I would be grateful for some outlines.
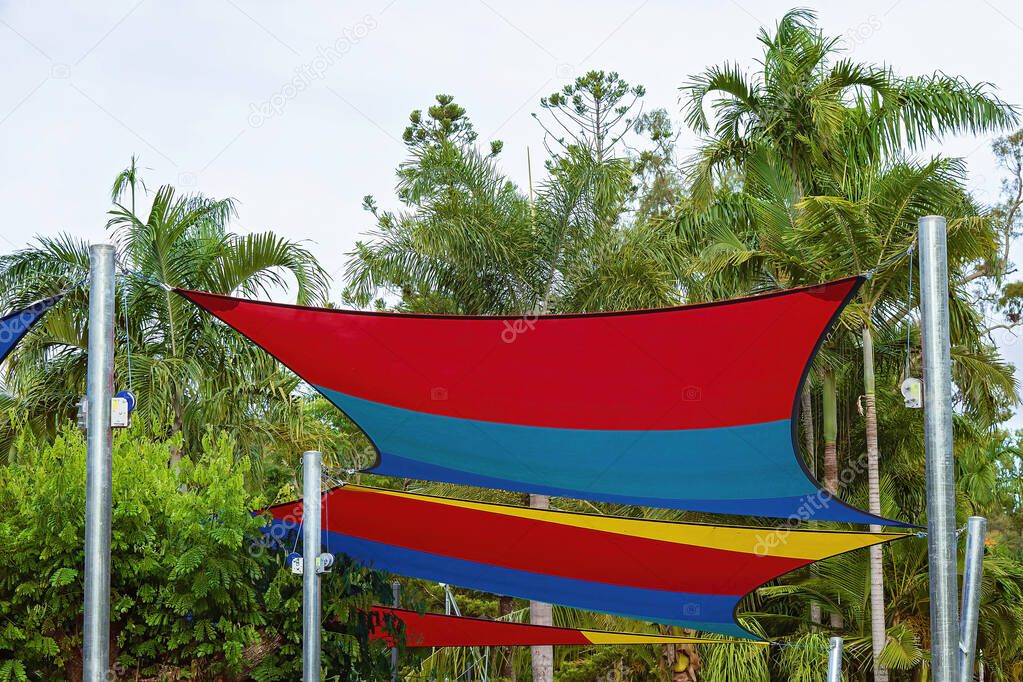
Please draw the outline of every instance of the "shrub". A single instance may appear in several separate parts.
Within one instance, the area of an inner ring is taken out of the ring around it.
[[[135,430],[116,435],[113,454],[111,604],[111,677],[156,677],[160,679],[294,679],[301,668],[301,578],[287,571],[281,552],[269,551],[261,540],[262,519],[249,512],[269,502],[246,488],[249,458],[237,456],[229,437],[208,433],[196,461],[183,460],[177,469],[168,468],[168,450],[177,443],[150,439]],[[84,542],[85,440],[80,433],[69,428],[48,444],[22,437],[10,464],[0,469],[0,662],[0,680],[81,679],[81,663]],[[323,647],[324,669],[345,679],[386,677],[388,658],[381,645],[367,645],[366,625],[356,614],[370,603],[390,598],[386,578],[342,560],[322,584],[325,618],[348,624],[341,632],[326,632]]]

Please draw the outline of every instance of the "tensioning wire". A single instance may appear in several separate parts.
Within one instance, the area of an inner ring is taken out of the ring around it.
[[[916,238],[914,238],[909,247],[904,250],[899,252],[872,268],[862,273],[862,276],[868,279],[872,278],[874,274],[888,267],[908,255],[910,255],[915,248],[916,244]]]
[[[916,244],[915,239],[909,250],[909,277],[906,310],[907,308],[907,317],[912,307],[913,285],[913,266],[914,264],[913,253]],[[906,351],[905,366],[905,375],[907,379],[910,377],[911,369],[911,324],[907,318]]]

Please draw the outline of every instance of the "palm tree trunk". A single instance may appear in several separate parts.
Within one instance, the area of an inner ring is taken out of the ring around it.
[[[553,682],[553,648],[549,646],[533,646],[531,650],[532,676],[533,682]],[[530,624],[552,626],[553,622],[552,606],[547,603],[530,601]],[[529,494],[529,507],[537,509],[549,509],[549,497],[544,495]]]
[[[801,393],[801,402],[800,417],[803,429],[805,453],[804,454],[806,463],[812,470],[816,470],[815,438],[815,434],[809,377],[806,382]]]
[[[816,469],[815,440],[811,394],[808,376],[801,393],[801,403],[800,416],[804,438],[804,455],[807,466],[814,470]],[[814,626],[819,625],[822,621],[822,612],[820,604],[816,602],[811,602],[811,621]]]
[[[875,389],[874,355],[872,334],[868,325],[864,325],[862,332],[863,346],[864,381],[864,405],[866,432],[868,481],[868,509],[872,514],[880,515],[879,457]],[[870,578],[871,630],[874,673],[874,682],[888,682],[888,671],[879,663],[879,658],[886,642],[886,636],[882,550],[878,544],[869,548]],[[882,531],[881,526],[872,524],[869,531],[877,533]]]
[[[826,489],[837,498],[839,483],[837,445],[838,423],[837,414],[837,387],[835,375],[833,370],[828,369],[823,372],[822,391],[822,413],[824,448],[823,459],[823,481]],[[839,629],[844,627],[844,620],[840,612],[832,612],[829,617],[832,628]]]
[[[828,369],[824,372],[822,384],[822,413],[824,446],[823,469],[823,482],[826,488],[832,495],[837,496],[839,483],[838,476],[837,441],[837,386],[833,370]]]

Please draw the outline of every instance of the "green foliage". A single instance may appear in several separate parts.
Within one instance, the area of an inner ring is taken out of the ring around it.
[[[675,145],[678,137],[668,112],[662,108],[637,116],[632,128],[635,133],[648,136],[652,146],[638,151],[635,160],[635,173],[639,185],[637,189],[638,203],[636,210],[636,222],[641,224],[669,219],[671,211],[682,195],[683,191],[680,172],[675,161]]]
[[[437,94],[436,104],[429,107],[425,118],[421,110],[414,110],[409,117],[410,123],[403,132],[402,139],[411,149],[424,149],[437,144],[450,144],[456,147],[462,148],[472,144],[477,140],[478,136],[471,122],[467,117],[465,109],[456,103],[451,95]],[[491,141],[491,155],[497,155],[501,150],[503,144],[499,141]]]
[[[632,127],[633,121],[629,116],[645,93],[645,88],[628,84],[618,73],[593,70],[579,77],[572,83],[540,100],[540,107],[548,111],[556,126],[549,127],[541,121],[544,130],[563,152],[569,152],[573,149],[583,150],[600,164],[614,155],[614,149]]]
[[[113,455],[111,605],[113,666],[117,674],[182,675],[207,679],[246,675],[258,680],[293,680],[300,669],[301,580],[284,567],[280,551],[269,551],[261,541],[263,519],[249,512],[270,500],[247,491],[248,458],[238,457],[228,436],[209,433],[202,439],[202,454],[173,470],[166,466],[167,441],[151,441],[137,430],[116,437]],[[0,470],[0,542],[5,549],[0,558],[0,612],[5,618],[0,633],[0,679],[22,679],[26,670],[37,680],[73,677],[80,666],[83,578],[84,438],[76,431],[64,430],[49,444],[38,443],[26,434],[19,443],[14,463]],[[357,610],[386,597],[390,592],[385,578],[343,562],[324,584],[325,617],[349,624],[343,631],[330,633],[325,640],[325,667],[337,675],[358,674],[370,677],[387,665],[386,654],[367,644],[367,624],[356,617]]]
[[[107,228],[118,245],[120,265],[132,272],[118,278],[115,309],[116,381],[118,388],[132,387],[139,399],[138,411],[159,439],[180,432],[184,437],[167,458],[174,460],[199,448],[207,423],[229,430],[243,448],[264,450],[276,448],[293,453],[317,444],[323,435],[304,428],[297,379],[275,361],[181,297],[152,283],[223,293],[261,296],[295,282],[297,302],[314,304],[326,301],[328,276],[305,246],[269,232],[240,235],[228,230],[235,213],[234,200],[182,194],[165,184],[150,197],[136,194],[146,189],[133,158],[130,166],[116,178]],[[85,392],[87,293],[80,287],[71,292],[27,337],[3,369],[3,392],[0,405],[23,428],[32,428],[37,434],[51,434],[73,415],[78,398]],[[88,270],[88,247],[83,241],[65,235],[55,238],[40,237],[35,244],[0,258],[0,306],[15,306],[81,282]],[[14,432],[7,418],[0,422],[0,461],[5,457]],[[143,197],[150,203],[145,215],[135,203]]]
[[[717,682],[769,682],[771,678],[769,663],[770,650],[762,646],[751,644],[717,644],[703,646],[703,674],[705,678]]]
[[[410,144],[411,157],[399,167],[398,197],[407,209],[400,212],[381,211],[370,196],[364,204],[377,221],[369,242],[359,242],[346,270],[347,298],[366,306],[382,287],[402,297],[399,309],[420,312],[478,314],[498,314],[650,307],[678,300],[668,232],[654,229],[628,230],[621,219],[633,195],[633,161],[613,154],[615,143],[631,125],[622,111],[615,115],[593,103],[598,99],[603,108],[627,95],[638,99],[643,89],[626,85],[617,74],[594,73],[569,88],[573,94],[547,100],[550,108],[573,107],[572,100],[599,119],[602,132],[566,146],[562,153],[547,162],[549,172],[532,201],[502,174],[494,158],[477,149],[464,134],[456,144],[445,135],[424,134],[422,143]],[[461,108],[452,115],[463,132],[473,128]],[[423,120],[413,112],[414,126]],[[652,173],[665,172],[663,163]]]
[[[763,50],[758,73],[748,75],[735,63],[712,66],[681,87],[686,123],[696,132],[707,137],[691,172],[692,191],[700,203],[710,199],[721,173],[741,165],[764,145],[776,151],[790,177],[810,194],[816,194],[815,177],[818,172],[840,173],[853,167],[871,167],[897,157],[906,150],[915,151],[946,134],[999,130],[1017,122],[1017,111],[994,96],[987,84],[972,85],[963,79],[938,73],[928,76],[902,78],[887,67],[853,62],[840,54],[839,39],[826,36],[817,26],[815,11],[800,8],[785,13],[772,32],[762,28],[758,37]]]

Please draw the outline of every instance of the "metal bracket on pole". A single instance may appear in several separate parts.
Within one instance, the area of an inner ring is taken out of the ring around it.
[[[83,682],[106,682],[109,671],[110,592],[112,469],[111,401],[113,393],[114,367],[114,262],[115,250],[112,244],[101,243],[90,245],[90,272],[87,375],[87,431],[84,594],[83,651]]]
[[[967,536],[963,576],[963,586],[960,622],[960,635],[959,678],[960,682],[970,682],[973,678],[974,663],[977,639],[977,631],[981,598],[984,550],[987,522],[984,517],[970,516],[967,525]]]
[[[827,682],[841,682],[842,659],[844,642],[842,637],[831,637],[828,652],[828,663]]]
[[[321,674],[321,603],[319,566],[321,551],[321,514],[322,494],[321,490],[322,456],[319,451],[306,451],[303,456],[303,614],[303,682],[320,682]]]
[[[928,216],[918,219],[922,348],[923,352],[924,416],[926,463],[932,676],[933,682],[958,682],[959,623],[958,618],[957,550],[955,522],[953,445],[946,230],[946,218],[938,216]]]

